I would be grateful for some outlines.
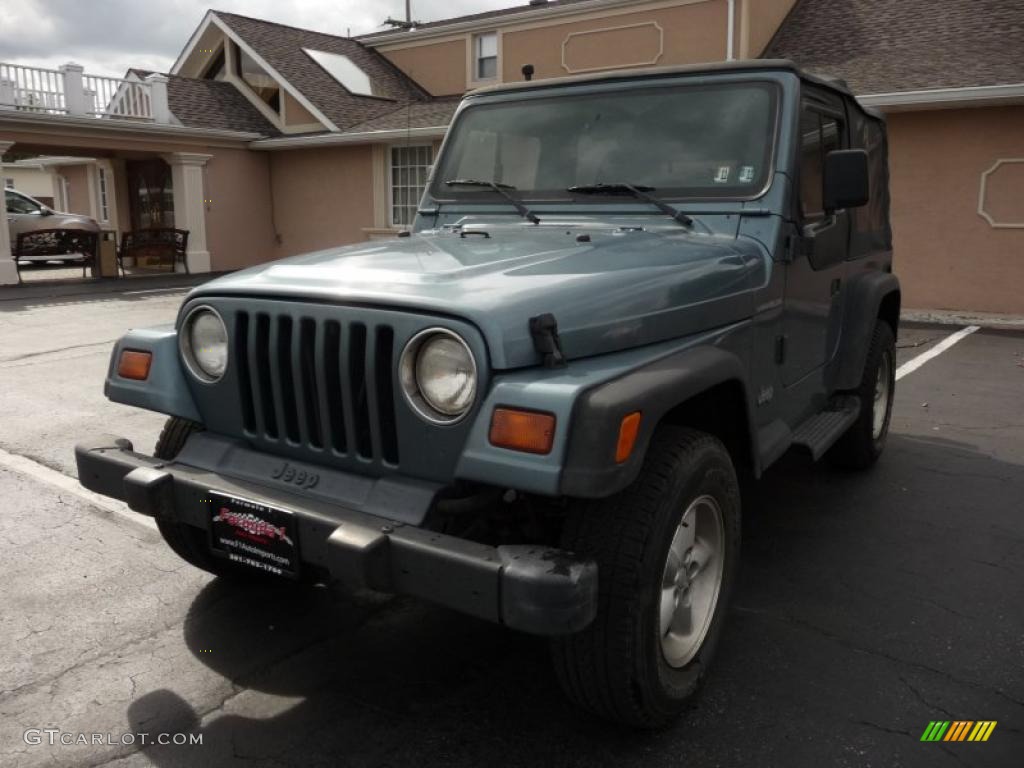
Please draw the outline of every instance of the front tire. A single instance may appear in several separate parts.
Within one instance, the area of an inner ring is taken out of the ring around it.
[[[235,579],[250,579],[259,578],[260,574],[241,567],[229,561],[217,557],[211,553],[206,532],[198,528],[182,523],[157,519],[156,523],[159,531],[165,542],[177,555],[190,564],[215,575]],[[158,438],[154,453],[156,458],[170,461],[177,457],[188,439],[192,434],[203,431],[203,425],[178,417],[170,417],[165,424]]]
[[[888,323],[878,320],[875,326],[860,385],[853,393],[860,401],[860,412],[857,419],[828,452],[827,458],[831,464],[843,469],[862,470],[871,467],[881,455],[887,439],[891,418],[895,389],[896,350],[894,333]]]
[[[568,696],[580,706],[604,718],[637,727],[660,727],[672,721],[703,682],[717,645],[738,563],[740,540],[740,490],[729,454],[717,438],[691,429],[664,426],[655,433],[639,476],[630,487],[608,499],[578,504],[568,515],[561,547],[597,560],[599,592],[597,617],[580,633],[555,639],[552,648],[557,677]]]

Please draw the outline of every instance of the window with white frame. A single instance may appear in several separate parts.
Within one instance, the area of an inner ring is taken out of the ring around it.
[[[418,145],[414,146],[395,146],[391,148],[390,171],[391,226],[406,227],[411,225],[415,217],[420,200],[423,194],[433,157],[433,148],[429,145]]]
[[[14,179],[7,176],[4,180],[4,189],[14,189]]]
[[[498,50],[497,32],[489,32],[476,35],[474,39],[474,80],[490,80],[497,78]]]
[[[99,210],[99,219],[104,222],[109,222],[109,209],[108,186],[108,181],[106,169],[102,166],[97,169],[98,200]]]

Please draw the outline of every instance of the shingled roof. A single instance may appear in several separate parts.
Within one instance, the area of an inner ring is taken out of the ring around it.
[[[351,127],[348,131],[353,133],[375,131],[442,127],[448,125],[462,97],[437,98],[427,102],[410,103],[402,106],[395,110]]]
[[[843,78],[858,95],[1024,83],[1024,0],[815,0],[800,0],[765,51],[765,58],[790,58],[810,72]]]
[[[186,127],[237,131],[259,134],[263,136],[275,136],[280,133],[230,82],[191,78],[167,74],[168,105],[172,114]],[[132,67],[128,73],[143,79],[152,72]]]
[[[341,130],[346,130],[353,126],[394,111],[397,105],[428,100],[430,96],[383,56],[353,39],[307,30],[230,13],[213,10],[213,14],[224,23]],[[369,97],[352,94],[308,55],[303,48],[346,56],[369,76],[379,90],[379,96]]]

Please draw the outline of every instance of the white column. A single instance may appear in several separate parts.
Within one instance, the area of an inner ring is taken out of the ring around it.
[[[58,67],[63,79],[63,86],[65,98],[65,105],[70,115],[85,115],[87,107],[83,79],[84,68],[80,65],[73,63],[69,63]]]
[[[204,184],[204,166],[213,155],[179,152],[162,155],[171,168],[172,176],[175,228],[189,230],[188,246],[186,255],[190,271],[196,273],[211,272],[211,255],[207,249]]]
[[[169,108],[167,84],[169,79],[165,74],[154,73],[146,76],[145,81],[150,84],[150,93],[151,115],[154,121],[159,124],[171,124],[171,113]]]
[[[6,216],[6,205],[0,231],[0,285],[17,284],[19,280],[17,268],[12,255],[12,246],[9,235],[9,228]],[[13,142],[0,141],[0,157],[13,145]]]

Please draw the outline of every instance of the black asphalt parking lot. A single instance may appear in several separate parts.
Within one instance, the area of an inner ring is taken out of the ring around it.
[[[24,625],[0,630],[0,764],[6,765],[309,766],[1018,766],[1024,764],[1024,414],[1024,335],[979,331],[899,381],[891,440],[879,466],[866,474],[843,474],[792,455],[770,471],[747,500],[740,581],[715,667],[701,696],[674,727],[659,733],[633,733],[594,721],[565,703],[551,671],[544,642],[409,599],[265,586],[241,589],[183,569],[151,536],[138,535],[35,479],[0,468],[0,491],[12,517],[0,530],[11,560],[5,616],[25,612]],[[75,750],[26,746],[21,731],[48,725],[65,729],[203,733],[203,746],[106,747]],[[995,720],[999,723],[986,743],[921,743],[920,736],[933,720]],[[925,351],[957,328],[911,328],[901,335],[900,363]],[[24,408],[31,381],[18,359],[4,370],[7,408]],[[0,447],[23,454],[52,434],[11,436],[0,425]],[[61,578],[40,577],[47,557],[60,560]],[[122,412],[85,413],[77,430]],[[89,312],[117,312],[115,301],[97,304]],[[158,298],[160,313],[175,302]]]

